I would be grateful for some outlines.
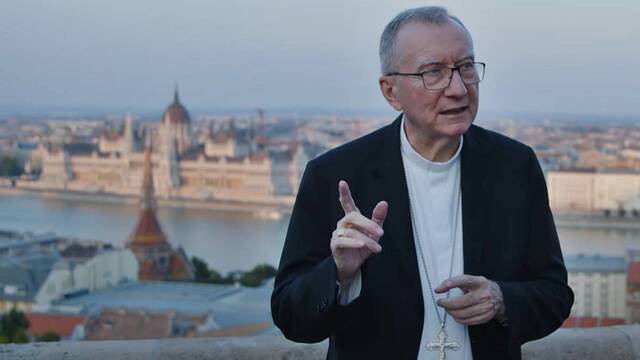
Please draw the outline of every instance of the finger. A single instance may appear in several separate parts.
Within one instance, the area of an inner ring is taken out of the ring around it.
[[[451,289],[455,288],[459,288],[466,292],[481,285],[487,279],[481,276],[459,275],[445,280],[437,287],[433,290],[438,294],[447,292]]]
[[[386,218],[388,211],[388,204],[386,201],[382,201],[377,204],[372,212],[372,216],[371,220],[381,227],[381,229]]]
[[[354,228],[360,231],[370,237],[376,240],[383,235],[384,231],[379,225],[372,220],[367,218],[358,212],[351,212],[343,217],[337,224],[337,228]]]
[[[369,250],[375,253],[379,253],[382,249],[381,245],[378,244],[377,239],[373,239],[366,235],[356,229],[346,229],[344,232],[344,236],[359,240],[365,243],[365,244]]]
[[[347,237],[343,236],[339,237],[336,236],[333,240],[332,238],[331,246],[332,252],[341,249],[360,249],[365,247],[373,253],[379,253],[382,249],[380,245],[376,242],[371,239],[365,237],[363,238],[359,238]]]
[[[446,299],[441,299],[437,300],[437,305],[443,308],[448,311],[463,309],[476,305],[480,302],[478,298],[475,293],[471,292],[466,294]]]
[[[464,325],[470,326],[483,324],[489,321],[495,317],[490,314],[483,314],[478,316],[466,319],[454,319],[458,322]]]
[[[341,204],[343,211],[347,214],[351,212],[359,212],[351,195],[349,187],[346,181],[342,180],[338,183],[339,193],[339,200]]]
[[[330,246],[333,253],[334,251],[341,249],[348,249],[361,248],[365,245],[363,241],[346,237],[337,237],[337,236],[332,239]]]
[[[465,308],[457,310],[452,310],[446,311],[457,320],[466,320],[483,315],[495,316],[495,307],[493,303],[489,302],[484,302]]]
[[[368,248],[371,252],[378,253],[382,250],[382,246],[378,244],[376,240],[372,239],[359,231],[355,229],[336,229],[332,235],[336,238],[346,238],[356,240],[358,241]],[[342,236],[338,236],[338,232],[342,232]]]

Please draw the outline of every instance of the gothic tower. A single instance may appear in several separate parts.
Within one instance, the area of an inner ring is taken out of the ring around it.
[[[151,146],[147,144],[144,155],[142,195],[140,206],[139,219],[134,231],[131,235],[126,246],[132,250],[139,262],[139,280],[164,280],[169,271],[171,248],[156,216],[156,204],[154,196],[154,191],[152,167],[151,154]]]

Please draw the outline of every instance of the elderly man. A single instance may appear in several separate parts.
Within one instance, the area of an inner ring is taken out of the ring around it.
[[[404,10],[386,26],[380,41],[381,76],[379,82],[383,97],[401,114],[392,124],[319,156],[308,164],[294,207],[272,297],[272,316],[286,337],[298,342],[317,342],[329,338],[328,359],[519,359],[521,343],[542,337],[557,329],[569,314],[573,300],[547,196],[544,178],[532,148],[472,124],[478,110],[479,82],[483,79],[485,64],[476,61],[470,34],[461,22],[438,6]]]

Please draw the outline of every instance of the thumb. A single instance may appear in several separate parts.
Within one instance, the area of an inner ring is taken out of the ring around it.
[[[371,220],[373,221],[381,227],[382,227],[387,215],[388,211],[388,203],[385,201],[380,201],[375,207],[372,212],[372,215]]]

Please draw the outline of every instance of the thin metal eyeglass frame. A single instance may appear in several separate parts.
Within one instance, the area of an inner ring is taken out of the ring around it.
[[[466,64],[461,65],[456,67],[452,67],[444,66],[446,68],[451,70],[448,83],[445,86],[434,88],[427,87],[423,75],[429,71],[417,73],[403,73],[395,72],[387,74],[386,76],[393,76],[397,75],[402,76],[418,76],[422,78],[423,85],[425,89],[430,90],[441,90],[447,88],[451,83],[453,76],[454,71],[458,71],[458,72],[463,83],[467,85],[473,85],[481,82],[484,78],[486,66],[485,62],[473,62],[474,67],[478,65],[482,65],[482,72],[480,77],[479,75],[479,80],[474,82],[466,82],[460,73],[460,68]]]

